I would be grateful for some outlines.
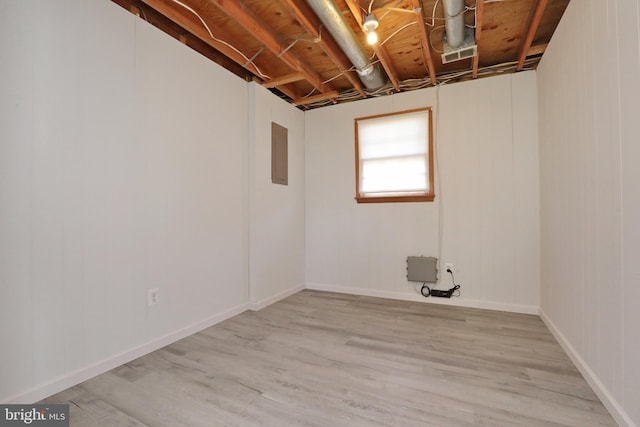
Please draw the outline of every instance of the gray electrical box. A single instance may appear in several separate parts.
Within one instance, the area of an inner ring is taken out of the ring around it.
[[[437,283],[437,258],[433,257],[421,257],[409,256],[407,259],[407,278],[409,281],[426,283]]]

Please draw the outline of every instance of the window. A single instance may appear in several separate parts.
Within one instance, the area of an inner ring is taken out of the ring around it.
[[[361,203],[434,201],[433,170],[432,113],[431,107],[395,113],[365,117],[355,119],[356,179],[356,202]]]

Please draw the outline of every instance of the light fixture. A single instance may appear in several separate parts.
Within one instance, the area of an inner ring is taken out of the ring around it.
[[[377,33],[374,31],[379,27],[379,22],[377,18],[374,13],[370,13],[364,16],[362,25],[364,30],[367,34],[367,40],[368,44],[373,45],[377,43],[378,39]]]
[[[365,31],[373,31],[377,29],[379,25],[378,19],[377,18],[374,13],[370,13],[370,14],[365,15],[363,20],[363,24],[362,24]]]

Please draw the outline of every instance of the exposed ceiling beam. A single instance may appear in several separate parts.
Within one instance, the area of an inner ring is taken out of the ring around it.
[[[536,33],[549,0],[537,0],[536,4],[528,24],[526,35],[521,46],[518,62],[516,70],[521,71],[531,46]]]
[[[397,77],[397,73],[393,64],[390,56],[386,50],[383,46],[375,46],[374,49],[375,53],[386,72],[390,80],[396,91],[400,91],[399,81]]]
[[[140,10],[138,6],[133,4],[130,4],[128,8],[131,13],[139,17],[140,17]]]
[[[472,77],[473,79],[477,79],[478,75],[479,61],[479,52],[477,52],[473,59],[472,68]]]
[[[390,57],[385,48],[379,45],[374,45],[373,48],[376,55],[380,61],[396,91],[400,91],[399,83],[396,72]],[[346,3],[355,19],[362,32],[365,32],[362,28],[362,9],[359,3],[359,0],[346,0]]]
[[[477,0],[476,5],[475,38],[475,42],[477,46],[481,38],[484,13],[485,5],[483,0]],[[473,64],[472,75],[473,79],[476,79],[478,75],[479,61],[479,50],[478,48],[476,54],[473,60]]]
[[[313,96],[306,97],[300,98],[293,100],[292,104],[295,106],[307,105],[316,102],[323,101],[329,99],[335,99],[338,95],[338,91],[332,91],[330,92],[324,93]]]
[[[362,84],[358,77],[351,71],[352,65],[331,34],[327,31],[321,32],[322,23],[309,6],[304,0],[282,0],[295,16],[300,25],[316,39],[319,40],[319,45],[327,55],[340,70],[362,97],[366,97]]]
[[[531,46],[527,54],[527,57],[537,55],[543,54],[545,51],[548,45],[547,43],[543,43],[537,45]]]
[[[189,12],[185,9],[179,11],[166,2],[161,0],[141,0],[146,4],[180,26],[218,50],[235,62],[242,65],[247,62],[245,58],[237,52],[226,45],[212,38],[207,29],[203,27],[201,23],[194,20],[195,16],[186,17]],[[216,28],[216,38],[227,41],[232,38]],[[256,71],[254,67],[246,68]]]
[[[179,12],[164,1],[160,0],[142,0],[145,4],[175,23],[220,52],[237,64],[257,74],[255,68],[239,53],[220,41],[232,40],[231,37],[219,29],[216,29],[216,37],[218,40],[212,38],[207,29],[203,27],[201,23],[193,20],[194,17],[187,18],[187,15],[181,11]],[[279,88],[283,93],[292,99],[298,98],[299,95],[285,88]],[[262,66],[260,67],[265,73],[269,74],[269,70]]]
[[[111,0],[115,3],[169,35],[179,40],[194,50],[240,77],[246,80],[250,80],[255,75],[254,70],[243,68],[242,65],[233,61],[209,44],[205,43],[197,37],[189,37],[190,33],[162,14],[146,5],[142,4],[137,0]],[[186,38],[186,42],[182,40]]]
[[[264,43],[266,47],[279,57],[285,63],[295,70],[303,74],[306,80],[322,93],[330,92],[333,89],[328,85],[322,82],[322,78],[313,70],[311,66],[292,51],[287,44],[277,32],[269,27],[265,21],[259,17],[240,0],[211,0],[212,3],[229,16],[234,19],[254,37]]]
[[[272,88],[294,82],[304,80],[304,76],[300,72],[296,72],[290,74],[268,80],[261,85],[267,88]]]
[[[418,25],[420,31],[420,35],[424,60],[426,66],[429,72],[432,84],[435,85],[437,84],[437,78],[433,61],[431,54],[431,50],[423,13],[420,0],[413,0],[413,8],[415,12]]]

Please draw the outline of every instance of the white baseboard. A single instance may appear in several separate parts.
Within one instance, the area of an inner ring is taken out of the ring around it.
[[[273,296],[254,303],[249,303],[240,305],[195,323],[131,349],[58,377],[46,383],[39,385],[28,390],[4,399],[0,399],[0,403],[31,404],[115,368],[179,340],[239,314],[249,309],[254,310],[259,310],[304,289],[304,285],[299,285]]]
[[[539,309],[540,316],[548,328],[588,383],[602,402],[619,426],[624,427],[638,427],[631,419],[621,406],[589,366],[560,331],[542,308]]]
[[[185,327],[136,347],[61,376],[31,389],[8,398],[2,403],[31,404],[110,370],[163,347],[239,314],[249,309],[249,304],[242,304]]]
[[[526,314],[538,314],[538,307],[534,306],[468,299],[462,298],[426,298],[418,294],[360,288],[331,285],[310,282],[305,286],[308,289],[333,292],[392,299],[428,303],[441,304],[464,307],[477,308],[517,313]]]
[[[300,291],[306,287],[303,285],[299,285],[281,292],[275,295],[259,301],[250,303],[249,308],[253,311],[258,311],[270,305],[283,299]]]

